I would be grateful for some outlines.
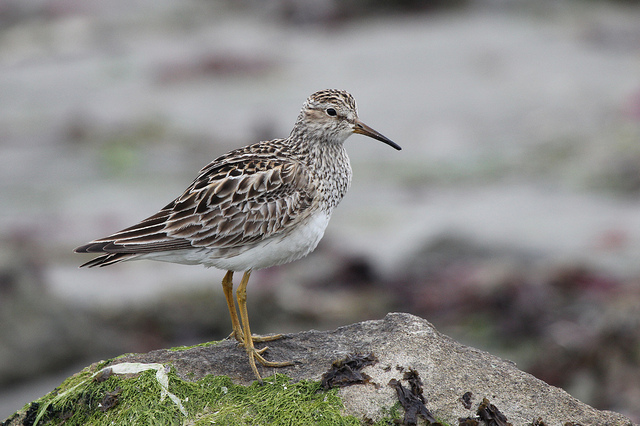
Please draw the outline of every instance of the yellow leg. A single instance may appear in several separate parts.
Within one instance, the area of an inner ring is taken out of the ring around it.
[[[223,279],[222,284],[224,293],[228,307],[231,319],[233,331],[229,337],[233,336],[238,342],[243,343],[243,334],[242,330],[237,314],[236,309],[235,302],[233,298],[233,271],[227,271]]]
[[[228,338],[234,337],[239,343],[244,344],[244,335],[239,321],[233,296],[233,271],[227,271],[223,279],[222,284],[231,319],[233,331]],[[264,342],[276,340],[281,338],[282,334],[274,334],[276,335],[262,336],[252,336],[253,343],[260,342]]]
[[[251,270],[245,272],[237,291],[237,298],[244,335],[244,345],[248,355],[251,368],[259,381],[261,381],[255,362],[256,358],[264,367],[281,367],[293,365],[294,363],[289,361],[281,362],[274,362],[265,360],[261,354],[267,349],[266,347],[259,350],[256,350],[253,344],[256,341],[266,341],[264,340],[257,340],[252,337],[250,330],[246,302],[247,298],[246,293],[246,287],[250,278]],[[281,337],[280,335],[276,336],[269,336],[265,338],[269,340],[274,340]]]

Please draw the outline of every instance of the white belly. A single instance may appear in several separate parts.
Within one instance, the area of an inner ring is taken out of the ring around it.
[[[187,250],[182,250],[145,254],[141,255],[136,259],[150,259],[175,263],[188,264],[202,264],[207,267],[215,267],[223,270],[242,271],[259,269],[291,262],[305,256],[315,249],[321,239],[331,216],[320,210],[312,216],[305,222],[300,223],[287,234],[280,236],[275,236],[260,242],[245,250],[240,250],[239,254],[229,255],[229,251],[206,248]]]
[[[323,236],[330,218],[326,213],[319,211],[305,222],[299,225],[284,237],[277,236],[263,241],[238,255],[227,258],[215,258],[211,257],[202,262],[207,266],[211,266],[225,270],[244,271],[251,269],[259,269],[291,262],[304,257],[315,249]]]

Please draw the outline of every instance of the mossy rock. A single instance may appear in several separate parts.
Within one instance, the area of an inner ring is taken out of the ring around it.
[[[8,420],[7,424],[42,425],[208,425],[216,424],[227,425],[360,425],[361,421],[355,417],[342,414],[343,404],[335,389],[324,391],[319,381],[300,381],[294,384],[287,375],[278,374],[265,378],[262,384],[257,381],[248,386],[234,384],[229,377],[208,375],[196,381],[182,380],[172,367],[160,364],[128,363],[116,364],[112,367],[100,367],[108,363],[103,362],[88,367],[64,381],[59,388],[30,404],[20,413]],[[378,424],[389,424],[390,418],[384,418]]]
[[[268,343],[267,359],[275,361],[294,360],[296,364],[278,369],[258,367],[265,380],[263,384],[257,383],[248,363],[246,352],[231,340],[123,356],[93,365],[68,379],[57,389],[27,406],[7,421],[4,426],[44,424],[86,425],[200,425],[223,424],[258,425],[320,425],[393,424],[400,422],[427,424],[458,425],[462,419],[470,424],[489,424],[487,419],[500,419],[500,424],[529,425],[533,424],[632,425],[631,421],[620,414],[597,410],[577,400],[562,390],[549,385],[520,370],[512,363],[459,343],[441,334],[425,320],[408,314],[392,313],[381,320],[358,323],[330,331],[310,331],[287,335]],[[347,366],[345,375],[335,370],[346,360],[361,360],[359,367]],[[330,375],[338,389],[326,386]]]

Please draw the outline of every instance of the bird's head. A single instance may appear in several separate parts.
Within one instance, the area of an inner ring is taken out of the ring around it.
[[[293,132],[311,139],[321,140],[331,143],[341,144],[353,133],[365,135],[383,142],[398,150],[402,149],[397,144],[365,124],[358,117],[356,102],[352,95],[343,90],[329,89],[313,93],[306,101],[296,122]]]

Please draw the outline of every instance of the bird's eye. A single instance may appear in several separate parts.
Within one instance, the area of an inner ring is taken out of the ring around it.
[[[336,116],[337,114],[336,110],[333,108],[328,108],[327,107],[326,112],[329,116]]]

